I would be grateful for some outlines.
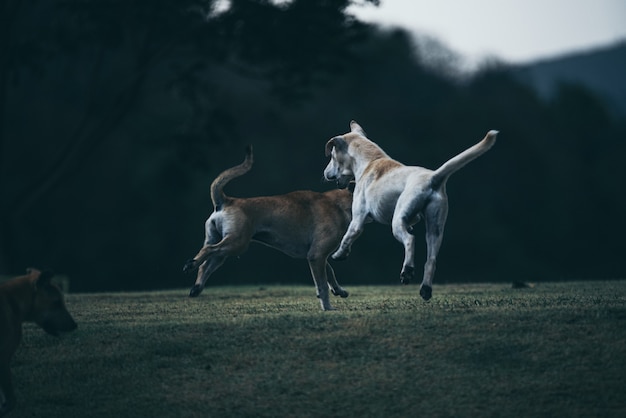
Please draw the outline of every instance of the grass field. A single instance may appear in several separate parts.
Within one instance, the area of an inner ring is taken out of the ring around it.
[[[338,311],[322,312],[312,286],[223,287],[209,288],[197,299],[187,299],[187,290],[139,293],[69,294],[66,303],[79,325],[78,330],[57,340],[28,323],[22,344],[12,364],[19,405],[10,417],[506,417],[626,417],[626,281],[597,282],[545,283],[533,288],[515,289],[503,284],[435,285],[433,299],[427,303],[418,296],[419,286],[350,287],[350,298],[332,300]]]

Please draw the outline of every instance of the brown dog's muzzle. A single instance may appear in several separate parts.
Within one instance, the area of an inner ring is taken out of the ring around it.
[[[53,336],[58,336],[62,333],[74,331],[78,326],[69,313],[65,314],[58,315],[44,319],[38,323],[45,332]]]

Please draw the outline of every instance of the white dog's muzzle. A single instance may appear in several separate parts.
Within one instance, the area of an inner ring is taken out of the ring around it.
[[[337,177],[335,176],[330,176],[324,175],[324,177],[325,181],[332,182],[336,182],[338,188],[340,189],[344,189],[348,187],[353,178],[353,176],[349,175],[341,175]]]

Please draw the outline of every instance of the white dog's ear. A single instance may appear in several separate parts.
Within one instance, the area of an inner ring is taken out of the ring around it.
[[[331,138],[326,144],[325,149],[325,153],[326,157],[330,156],[332,151],[333,147],[335,147],[340,151],[346,151],[348,147],[348,145],[344,138],[340,136],[336,136],[338,137]]]
[[[350,128],[352,133],[353,132],[359,134],[365,137],[366,137],[366,134],[362,127],[355,121],[353,119],[350,123]]]

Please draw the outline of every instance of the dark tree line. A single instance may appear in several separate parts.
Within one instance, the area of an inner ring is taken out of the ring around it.
[[[480,139],[489,128],[502,131],[495,148],[452,178],[448,186],[451,208],[436,281],[493,281],[620,277],[624,274],[622,234],[626,233],[624,185],[626,174],[620,160],[626,150],[626,124],[610,114],[604,102],[583,87],[563,84],[551,102],[543,99],[502,65],[489,65],[468,79],[455,78],[454,61],[426,62],[431,55],[455,57],[433,42],[420,50],[402,30],[385,30],[357,21],[345,11],[352,1],[295,1],[281,5],[259,0],[235,0],[226,12],[214,13],[212,1],[167,1],[133,2],[106,0],[0,1],[0,181],[0,273],[15,274],[30,265],[45,266],[70,275],[74,291],[186,287],[194,280],[181,274],[181,265],[202,245],[203,223],[211,208],[208,190],[211,180],[222,170],[241,161],[245,144],[254,144],[256,160],[253,172],[228,186],[226,193],[239,196],[283,193],[296,189],[324,190],[333,186],[319,182],[325,165],[324,144],[329,137],[347,131],[350,119],[358,120],[374,140],[399,161],[433,168]],[[385,226],[369,225],[347,262],[334,264],[343,283],[397,283],[402,251]],[[227,263],[215,276],[214,283],[308,282],[307,264],[255,245],[240,259]],[[425,249],[417,250],[418,266]]]

